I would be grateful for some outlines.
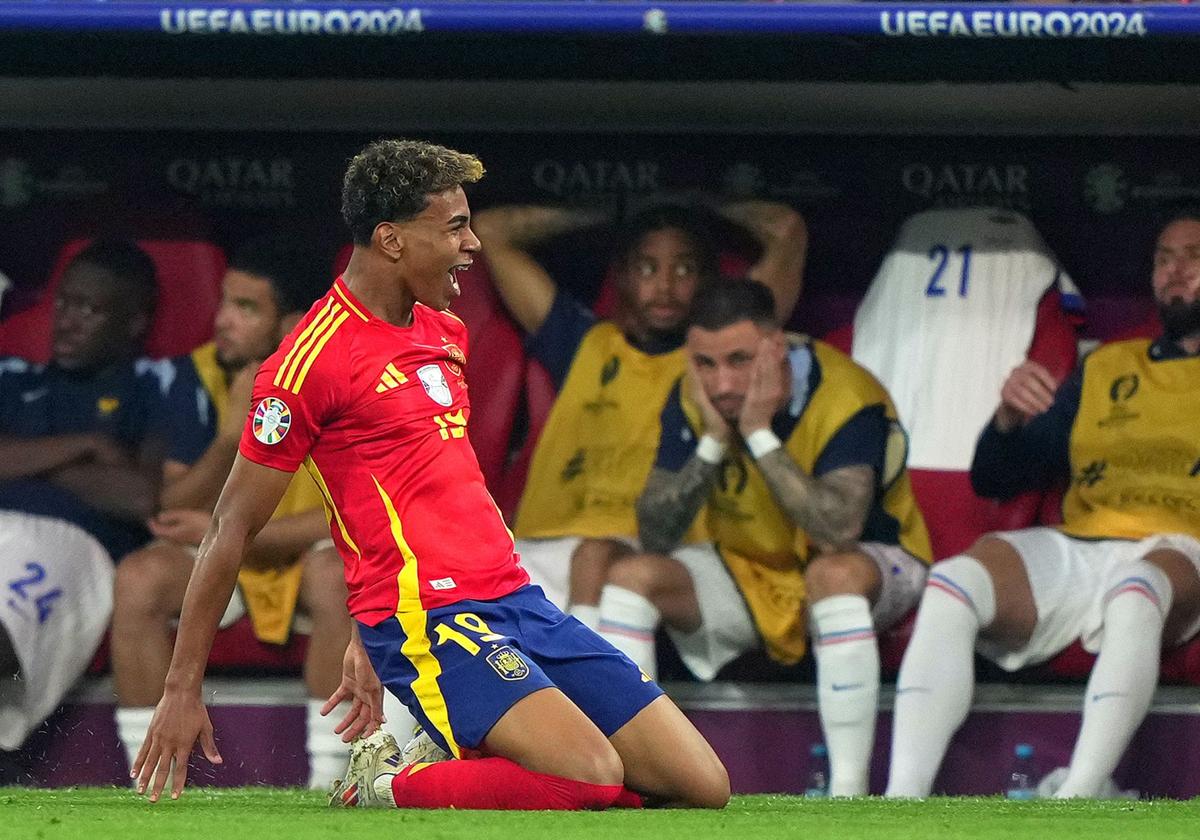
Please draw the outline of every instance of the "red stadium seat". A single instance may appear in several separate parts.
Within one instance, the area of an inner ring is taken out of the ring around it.
[[[525,438],[518,455],[505,472],[496,497],[497,502],[507,521],[513,522],[524,487],[534,450],[548,417],[556,397],[556,391],[551,376],[540,363],[529,358],[526,363],[524,396],[527,427]]]
[[[301,671],[309,640],[309,635],[296,632],[292,633],[287,644],[281,646],[263,642],[255,637],[250,617],[244,617],[215,635],[208,663],[209,671],[269,673],[297,673]]]
[[[211,338],[214,318],[220,301],[221,283],[226,261],[222,250],[211,243],[187,240],[139,240],[137,244],[144,249],[155,263],[159,286],[159,298],[154,320],[144,348],[145,355],[164,357],[185,354]],[[54,300],[58,285],[66,266],[91,240],[81,239],[68,242],[59,253],[48,281],[35,305],[14,315],[0,323],[0,355],[17,355],[39,362],[49,361],[51,350]]]
[[[502,485],[513,428],[521,398],[521,387],[525,374],[525,354],[520,333],[504,309],[482,260],[477,260],[469,271],[458,274],[463,294],[453,305],[452,310],[468,327],[470,353],[466,370],[471,402],[470,437],[488,487],[495,495]]]
[[[353,244],[349,243],[342,247],[335,257],[332,268],[332,273],[333,279],[341,276],[348,264],[353,250]]]
[[[822,337],[822,340],[839,350],[848,355],[851,353],[853,336],[853,323],[851,322],[835,329]]]
[[[1015,529],[1032,525],[1040,521],[1049,524],[1056,521],[1059,493],[1030,493],[1002,503],[976,496],[971,486],[967,472],[909,469],[913,490],[928,526],[935,559],[943,559],[965,550],[980,536],[990,531]],[[1039,305],[1036,330],[1027,356],[1041,363],[1060,381],[1074,368],[1077,356],[1075,323],[1061,308],[1057,291],[1045,296]],[[847,351],[852,342],[853,324],[834,330],[824,339],[831,344]]]
[[[1163,652],[1160,670],[1160,678],[1164,683],[1171,684],[1200,685],[1200,639],[1194,639],[1186,644]],[[1046,667],[1047,672],[1056,678],[1082,681],[1087,679],[1097,657],[1084,649],[1080,642],[1076,642],[1049,662]]]
[[[966,551],[982,535],[992,531],[1020,529],[1041,522],[1048,524],[1058,521],[1060,493],[1056,491],[1027,493],[1004,502],[979,497],[973,492],[967,472],[909,469],[914,494],[925,518],[935,561]],[[1043,299],[1039,307],[1037,325],[1028,356],[1044,365],[1060,381],[1077,363],[1076,325],[1062,309],[1056,291]],[[880,637],[881,664],[885,672],[892,673],[897,670],[912,631],[914,616],[910,617]],[[825,338],[829,343],[848,349],[852,341],[852,325],[835,331]]]
[[[225,672],[235,672],[261,674],[297,674],[301,671],[309,639],[307,634],[293,632],[287,644],[281,646],[262,642],[255,637],[249,617],[244,617],[227,628],[218,631],[215,635],[207,667],[208,673]],[[106,634],[87,671],[93,675],[105,673],[110,670],[109,640]]]

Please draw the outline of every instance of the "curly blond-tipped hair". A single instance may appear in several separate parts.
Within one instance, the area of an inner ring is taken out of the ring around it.
[[[342,195],[342,214],[356,244],[369,245],[375,227],[383,221],[406,221],[420,214],[428,204],[428,196],[463,184],[476,182],[484,176],[484,167],[476,156],[426,142],[397,139],[375,141],[367,146],[351,160],[344,177]]]

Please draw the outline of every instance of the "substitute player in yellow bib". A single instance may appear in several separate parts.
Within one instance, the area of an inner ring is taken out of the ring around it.
[[[605,569],[613,557],[629,552],[636,538],[634,503],[653,462],[658,442],[658,414],[670,389],[684,369],[683,322],[698,284],[718,275],[713,237],[696,211],[670,206],[652,207],[629,220],[620,233],[614,265],[620,308],[614,321],[600,321],[554,282],[529,251],[541,241],[603,221],[595,213],[546,207],[514,206],[482,210],[475,222],[494,281],[507,306],[528,334],[529,352],[546,366],[560,391],[536,449],[516,518],[517,550],[527,571],[553,601],[594,629],[597,603]],[[724,206],[718,212],[750,233],[760,246],[760,255],[748,273],[773,289],[780,319],[786,319],[799,295],[807,246],[807,232],[800,214],[781,204],[749,200]]]
[[[612,565],[600,602],[600,633],[653,674],[655,627],[664,623],[687,665],[697,678],[710,681],[736,655],[761,646],[780,663],[795,663],[803,656],[810,623],[815,637],[821,715],[831,759],[831,792],[838,796],[866,794],[879,682],[879,660],[874,632],[892,625],[917,603],[930,557],[929,539],[905,470],[905,437],[887,393],[869,373],[829,345],[798,336],[789,338],[777,327],[769,289],[750,280],[726,280],[703,289],[693,305],[687,335],[690,374],[676,384],[663,410],[658,458],[637,506],[640,540],[651,553],[632,556]],[[698,519],[712,543],[680,545],[686,529]]]
[[[1066,777],[1054,795],[1062,798],[1098,796],[1147,711],[1157,682],[1161,648],[1185,642],[1200,628],[1200,216],[1189,212],[1163,227],[1155,249],[1152,287],[1165,330],[1157,341],[1133,340],[1101,346],[1061,385],[1041,366],[1028,360],[1012,373],[1002,388],[1001,404],[977,445],[971,477],[978,493],[1001,499],[1069,477],[1062,526],[985,535],[968,552],[934,566],[898,680],[889,796],[928,796],[951,736],[966,717],[971,698],[973,649],[1010,671],[1046,661],[1078,639],[1098,656],[1087,685],[1081,728]]]

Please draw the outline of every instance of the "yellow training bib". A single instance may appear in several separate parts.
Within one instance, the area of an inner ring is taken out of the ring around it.
[[[1070,438],[1071,485],[1064,499],[1062,531],[1078,537],[1138,539],[1161,533],[1187,534],[1200,539],[1200,357],[1155,360],[1150,357],[1150,340],[1138,339],[1101,346],[1084,361],[1081,400]]]

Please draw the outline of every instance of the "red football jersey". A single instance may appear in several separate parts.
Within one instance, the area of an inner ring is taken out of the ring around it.
[[[256,378],[251,413],[240,444],[241,455],[259,464],[292,473],[304,463],[325,496],[332,537],[344,561],[351,615],[370,626],[398,612],[420,611],[465,600],[489,600],[509,594],[529,581],[519,564],[512,537],[484,483],[467,431],[470,410],[463,373],[467,347],[466,326],[454,316],[416,303],[411,326],[400,328],[370,315],[339,279],[262,366]]]

